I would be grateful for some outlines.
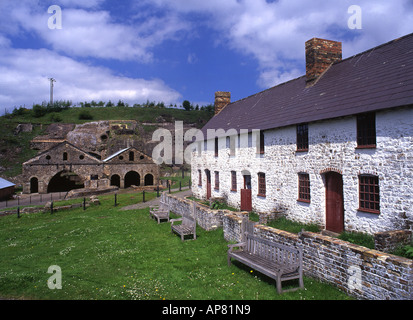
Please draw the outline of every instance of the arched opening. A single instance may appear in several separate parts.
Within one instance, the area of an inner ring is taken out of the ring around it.
[[[38,193],[38,178],[34,177],[30,179],[30,193]]]
[[[76,174],[72,172],[63,170],[65,171],[58,172],[55,176],[53,176],[48,185],[47,191],[48,193],[55,192],[65,192],[76,189],[83,188],[84,188],[84,184],[81,178]]]
[[[112,175],[110,183],[111,186],[115,186],[120,187],[120,176],[116,174]]]
[[[154,183],[154,178],[152,174],[147,174],[145,177],[144,182],[145,186],[152,186]]]
[[[133,185],[136,186],[140,186],[140,176],[137,172],[133,171],[129,171],[125,176],[125,188],[127,188]]]

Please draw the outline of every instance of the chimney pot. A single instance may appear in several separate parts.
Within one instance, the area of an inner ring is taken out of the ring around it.
[[[318,38],[314,38],[309,40],[305,43],[306,57],[306,74],[307,82],[313,82],[317,80],[323,72],[327,70],[332,64],[338,62],[342,60],[342,43],[340,42],[328,40]]]
[[[215,109],[215,115],[217,114],[229,104],[231,103],[231,92],[227,92],[219,91],[215,93],[215,101],[214,105]]]

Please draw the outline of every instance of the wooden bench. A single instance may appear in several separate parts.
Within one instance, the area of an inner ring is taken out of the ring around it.
[[[231,266],[231,258],[235,259],[244,264],[276,280],[277,291],[279,294],[284,292],[296,290],[300,288],[304,288],[303,280],[302,261],[302,250],[299,248],[285,246],[266,239],[259,238],[247,233],[245,236],[245,242],[228,245],[228,266]],[[282,291],[282,282],[291,279],[299,279],[299,287]],[[240,250],[233,251],[237,246]]]
[[[171,224],[171,232],[174,233],[174,232],[180,235],[181,236],[181,240],[184,241],[184,237],[188,235],[193,235],[193,239],[196,240],[196,216],[195,211],[196,205],[194,201],[193,200],[191,208],[191,212],[185,212],[182,216],[182,218],[176,219],[172,219],[170,220]],[[174,223],[179,221],[183,221],[182,222],[181,224],[174,224]]]
[[[159,205],[154,205],[150,206],[150,210],[149,210],[151,218],[157,219],[158,223],[159,224],[161,220],[165,220],[169,221],[169,213],[170,215],[169,205],[162,201],[161,200]]]

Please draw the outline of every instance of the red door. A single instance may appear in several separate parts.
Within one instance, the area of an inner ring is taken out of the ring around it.
[[[339,233],[344,231],[344,212],[343,189],[343,184],[342,175],[335,172],[329,172],[325,174],[326,184],[326,230],[327,230]]]
[[[207,183],[206,190],[207,188],[206,192],[206,194],[207,192],[206,197],[208,201],[211,197],[211,179],[210,170],[205,170]]]
[[[252,211],[252,200],[251,181],[251,176],[249,175],[244,175],[244,189],[241,189],[241,211]]]

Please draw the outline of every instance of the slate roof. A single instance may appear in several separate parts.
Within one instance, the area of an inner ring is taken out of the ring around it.
[[[264,130],[302,123],[328,119],[401,106],[413,105],[413,33],[343,60],[331,66],[313,86],[307,86],[305,75],[230,104],[208,122],[202,130],[206,138],[207,129],[257,129]]]

